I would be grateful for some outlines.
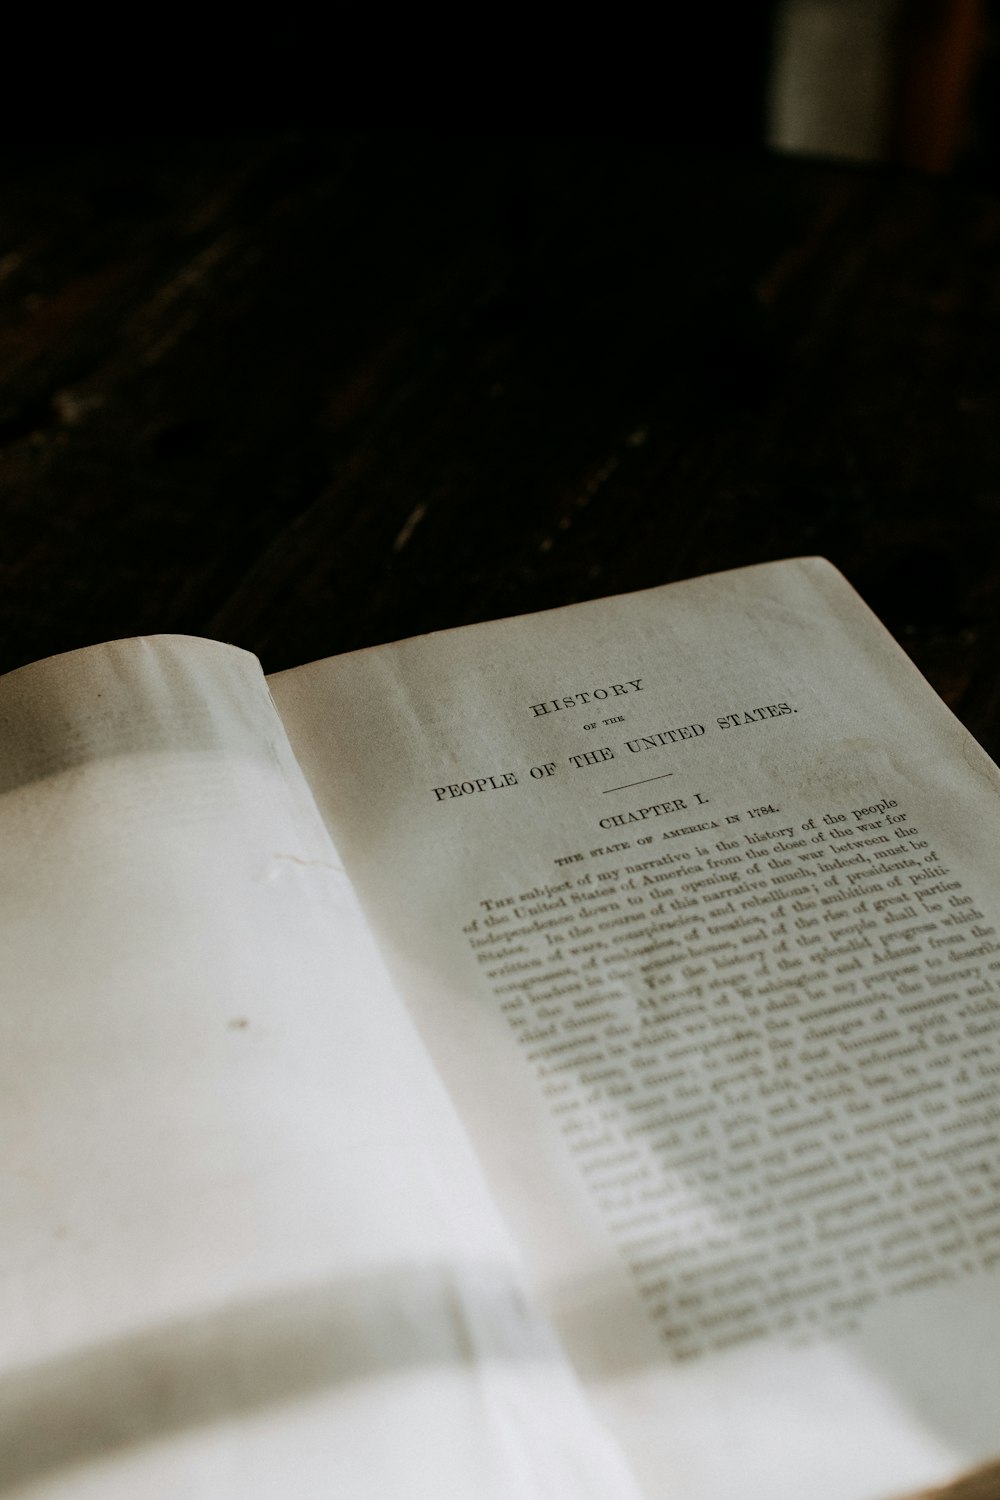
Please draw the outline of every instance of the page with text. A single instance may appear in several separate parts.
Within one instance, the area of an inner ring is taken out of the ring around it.
[[[4,987],[0,1106],[4,1144],[0,1362],[0,1492],[40,1500],[331,1500],[595,1497],[635,1500],[619,1456],[594,1425],[554,1338],[527,1304],[516,1260],[456,1117],[376,953],[338,859],[290,752],[255,658],[209,641],[165,638],[118,643],[38,663],[0,681],[0,950]]]
[[[941,1482],[1000,1453],[1000,915],[995,871],[1000,818],[997,771],[833,567],[817,559],[756,567],[651,591],[379,647],[276,676],[270,686],[298,757],[389,962],[472,1137],[573,1360],[652,1497],[873,1500]]]

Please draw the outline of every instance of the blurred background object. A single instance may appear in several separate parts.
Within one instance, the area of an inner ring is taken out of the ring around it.
[[[863,160],[881,160],[887,155],[892,117],[892,90],[900,0],[786,0],[777,13],[770,77],[768,140],[776,148]]]
[[[973,144],[976,80],[990,47],[989,16],[983,0],[783,0],[775,17],[769,84],[768,142],[776,148],[867,161],[891,161],[933,172],[949,171]]]

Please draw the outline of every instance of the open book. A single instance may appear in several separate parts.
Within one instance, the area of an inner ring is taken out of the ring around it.
[[[0,928],[4,998],[0,1497],[412,1500],[876,1500],[943,1484],[1000,1456],[1000,810],[997,771],[833,568],[803,559],[360,651],[265,679],[249,654],[214,642],[168,636],[95,647],[24,668],[0,682]]]

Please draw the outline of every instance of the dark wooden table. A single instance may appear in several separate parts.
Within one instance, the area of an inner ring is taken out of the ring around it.
[[[769,157],[682,153],[625,140],[288,133],[9,148],[0,163],[0,669],[107,637],[172,630],[223,637],[259,653],[267,670],[429,629],[574,601],[774,557],[820,552],[841,566],[961,717],[996,755],[1000,750],[1000,200],[971,183]]]

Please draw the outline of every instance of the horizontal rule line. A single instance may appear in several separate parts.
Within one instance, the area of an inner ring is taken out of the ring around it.
[[[604,789],[604,794],[627,789],[641,785],[670,776],[675,773],[668,772],[633,783],[626,784],[613,788]]]

